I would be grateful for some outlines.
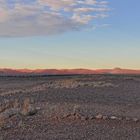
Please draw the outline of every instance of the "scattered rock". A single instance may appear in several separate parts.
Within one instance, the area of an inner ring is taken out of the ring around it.
[[[81,116],[81,120],[84,121],[86,120],[86,117],[85,116]]]
[[[36,107],[36,110],[41,110],[41,107]]]
[[[108,116],[103,116],[102,119],[104,120],[108,119]]]
[[[4,102],[0,107],[0,113],[4,112],[5,110],[10,108],[11,107],[11,103],[7,100],[4,100]]]
[[[21,119],[18,123],[18,127],[21,127],[23,123]]]
[[[125,119],[126,121],[130,121],[131,119],[127,117]]]
[[[9,109],[5,111],[2,113],[0,113],[0,120],[5,120],[17,114],[18,112],[18,110],[13,108],[11,109]]]
[[[103,115],[102,114],[98,114],[98,115],[94,117],[97,119],[102,119],[103,117]]]
[[[117,117],[115,116],[111,116],[110,119],[115,120],[117,120]]]
[[[90,119],[88,120],[92,120],[96,117],[92,116],[87,117]]]
[[[67,118],[71,116],[71,114],[64,114],[62,118],[62,119]]]
[[[6,100],[2,102],[4,103],[1,103],[0,108],[0,130],[6,130],[12,127],[13,127],[12,117],[11,119],[11,117],[15,116],[17,117],[19,115],[30,116],[35,114],[37,113],[37,109],[34,107],[29,98],[26,98],[23,103],[23,105],[21,105],[17,99],[13,101],[10,101]],[[19,127],[20,125],[22,123],[19,123]],[[23,116],[19,116],[21,117]]]
[[[59,117],[58,116],[54,116],[50,118],[54,119],[52,120],[58,121],[59,119]]]
[[[18,99],[16,99],[13,104],[13,107],[19,109],[20,107],[20,105]]]
[[[24,129],[26,125],[24,121],[22,120],[21,119],[18,123],[18,127],[22,128],[23,129]]]
[[[12,126],[10,126],[5,123],[1,124],[0,125],[0,132],[2,130],[6,130],[10,128]],[[0,138],[0,140],[1,140],[1,139]]]
[[[81,119],[81,115],[79,114],[75,114],[75,119]]]
[[[138,122],[140,120],[137,118],[133,118],[134,123],[135,122]]]

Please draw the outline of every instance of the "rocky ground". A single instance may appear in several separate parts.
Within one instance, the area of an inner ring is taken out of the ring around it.
[[[74,76],[35,76],[25,77],[27,76],[19,77],[0,77],[0,140],[29,140],[33,139],[42,140],[86,140],[140,140],[140,76],[136,75],[76,75]]]

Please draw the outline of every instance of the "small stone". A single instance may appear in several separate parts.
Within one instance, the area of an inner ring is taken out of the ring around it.
[[[94,118],[94,116],[89,116],[89,120],[93,120]]]
[[[76,114],[75,117],[75,119],[80,119],[82,117],[78,114]]]
[[[41,107],[36,107],[36,110],[41,110]]]
[[[15,99],[14,104],[13,102],[13,107],[16,108],[20,108],[20,105],[18,99]]]
[[[103,116],[103,120],[107,120],[108,118],[108,116]]]
[[[64,114],[62,117],[62,119],[67,118],[71,116],[71,114]]]
[[[135,122],[138,122],[140,120],[137,118],[133,118],[134,123]]]
[[[94,117],[97,119],[102,119],[103,117],[103,115],[99,114],[98,115]]]
[[[5,129],[10,129],[11,127],[11,125],[7,124],[9,125],[6,125]]]
[[[81,120],[84,121],[86,120],[86,117],[85,116],[81,116]]]
[[[111,116],[110,119],[115,120],[117,120],[117,117],[115,116]]]
[[[21,119],[18,124],[18,127],[21,127],[23,123],[23,121]]]
[[[127,117],[125,119],[126,121],[130,121],[131,119]]]

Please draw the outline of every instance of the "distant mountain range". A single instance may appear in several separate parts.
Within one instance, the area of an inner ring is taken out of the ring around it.
[[[26,69],[0,69],[0,76],[10,76],[27,75],[63,75],[68,74],[66,75],[71,74],[140,74],[140,70],[123,69],[119,68],[115,68],[113,69],[99,69],[95,70],[87,69],[38,69],[34,70]]]

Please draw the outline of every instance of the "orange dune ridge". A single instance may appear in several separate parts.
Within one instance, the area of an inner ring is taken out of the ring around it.
[[[27,75],[25,74],[30,75],[30,74],[37,75],[56,75],[71,74],[140,74],[140,70],[123,69],[120,68],[117,68],[113,69],[98,69],[94,70],[90,69],[38,69],[34,70],[26,69],[0,69],[0,75]]]

